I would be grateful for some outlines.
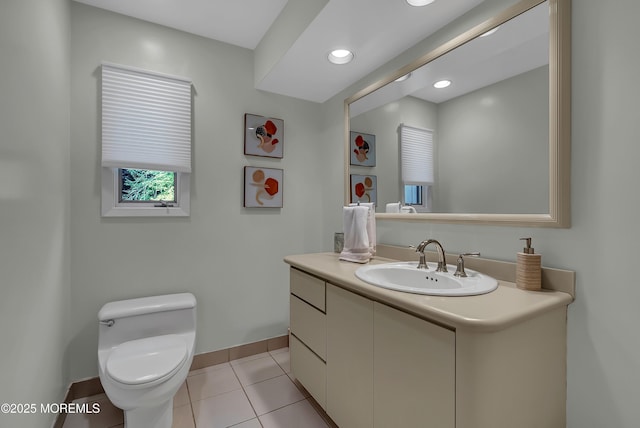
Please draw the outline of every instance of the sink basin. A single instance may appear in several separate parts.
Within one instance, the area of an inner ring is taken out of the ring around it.
[[[437,265],[433,263],[428,263],[429,270],[417,269],[418,262],[396,262],[383,264],[368,265],[358,268],[355,272],[356,277],[370,284],[384,288],[410,293],[445,296],[468,296],[488,293],[496,289],[498,285],[497,279],[466,268],[467,278],[460,278],[453,275],[457,267],[451,265],[447,265],[448,273],[434,271]]]

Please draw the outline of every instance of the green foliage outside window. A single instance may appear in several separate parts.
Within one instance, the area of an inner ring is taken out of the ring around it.
[[[121,197],[122,201],[175,201],[175,190],[176,176],[175,172],[132,169],[120,169]]]

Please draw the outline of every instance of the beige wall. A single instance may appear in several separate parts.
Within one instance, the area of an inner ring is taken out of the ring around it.
[[[383,221],[377,221],[377,241],[401,245],[415,244],[426,237],[438,238],[449,252],[480,251],[485,257],[513,261],[522,245],[518,238],[532,235],[536,251],[542,254],[544,266],[574,269],[577,273],[577,300],[569,307],[568,326],[568,391],[567,414],[569,428],[635,428],[640,420],[640,408],[637,403],[640,380],[640,342],[638,338],[640,290],[635,269],[637,256],[639,199],[637,187],[640,182],[637,103],[640,98],[640,86],[636,80],[640,70],[640,57],[635,54],[640,31],[637,21],[640,14],[640,3],[633,0],[621,0],[614,5],[596,0],[573,0],[572,25],[572,104],[572,228],[564,230],[511,227],[472,226]],[[342,103],[346,97],[443,42],[473,24],[480,22],[493,9],[499,11],[506,0],[483,2],[483,13],[470,13],[324,104],[327,116],[336,123],[342,122]],[[331,125],[326,154],[328,164],[341,164],[342,128]],[[333,194],[343,187],[341,177],[334,176],[325,197],[326,204],[340,204],[341,200]],[[328,211],[325,223],[327,230],[339,228],[341,217]],[[330,248],[329,235],[323,235],[325,248]]]
[[[68,379],[67,351],[69,320],[69,225],[68,215],[69,187],[69,8],[68,1],[10,0],[0,4],[0,153],[0,303],[0,403],[45,403],[58,402],[63,398]],[[15,415],[0,413],[0,426],[25,428],[50,426],[55,415],[37,414]]]
[[[197,354],[286,334],[288,326],[288,270],[282,259],[287,254],[316,251],[322,249],[322,209],[315,196],[322,185],[319,166],[315,161],[321,140],[317,137],[322,128],[320,105],[253,90],[253,52],[72,2],[71,11],[71,103],[72,125],[71,152],[71,303],[73,320],[72,341],[69,351],[72,380],[96,375],[97,312],[107,301],[187,290],[194,293],[198,302]],[[192,78],[194,90],[194,132],[191,216],[187,218],[162,219],[136,218],[100,218],[100,167],[99,65],[104,60]],[[243,209],[243,168],[245,164],[284,169],[284,209]],[[244,112],[283,118],[285,126],[284,158],[280,160],[243,155]]]

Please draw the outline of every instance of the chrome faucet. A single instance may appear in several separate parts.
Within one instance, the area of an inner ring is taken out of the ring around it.
[[[438,264],[436,270],[438,272],[448,272],[447,268],[445,252],[441,244],[437,240],[431,239],[423,240],[416,248],[416,252],[418,252],[420,256],[419,263],[417,267],[419,269],[428,269],[425,259],[424,251],[427,246],[431,244],[435,244],[438,257]]]

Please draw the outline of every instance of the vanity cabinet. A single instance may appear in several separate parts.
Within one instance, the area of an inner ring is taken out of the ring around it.
[[[355,267],[330,261],[320,266],[335,267],[324,276],[313,260],[303,259],[311,273],[301,271],[306,265],[291,267],[291,366],[294,375],[340,428],[432,427],[443,428],[565,428],[566,422],[566,311],[571,296],[558,292],[526,292],[505,284],[493,293],[482,296],[448,298],[411,295],[375,289],[353,278]],[[402,299],[417,303],[414,310],[406,310]],[[447,321],[442,321],[441,313],[452,314]]]
[[[397,427],[422,427],[455,428],[455,332],[376,302],[374,306],[373,329],[374,334],[373,363],[373,415],[375,428]]]
[[[368,428],[373,427],[373,357],[374,345],[373,322],[373,301],[330,284],[327,284],[327,413],[339,427]]]
[[[323,409],[326,409],[326,326],[325,303],[325,281],[297,270],[291,268],[290,275],[290,327],[291,331],[290,342],[290,348],[291,368],[298,381],[304,385],[307,390]]]

